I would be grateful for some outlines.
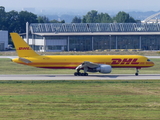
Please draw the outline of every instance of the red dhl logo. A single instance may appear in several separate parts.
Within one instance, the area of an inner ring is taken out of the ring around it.
[[[30,50],[30,47],[19,47],[18,50]]]
[[[128,59],[112,59],[112,63],[110,64],[138,64],[140,63],[136,61],[139,59],[134,59],[130,58]]]

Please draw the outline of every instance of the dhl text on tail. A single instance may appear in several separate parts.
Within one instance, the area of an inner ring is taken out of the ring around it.
[[[12,60],[14,62],[25,65],[41,68],[58,69],[74,69],[77,71],[73,74],[76,76],[88,76],[88,73],[86,72],[94,72],[107,73],[111,73],[113,67],[114,68],[136,68],[136,72],[135,75],[138,75],[139,69],[143,68],[150,67],[154,66],[154,63],[147,58],[148,57],[137,55],[51,55],[38,55],[22,38],[16,33],[11,33],[11,36],[16,49],[17,53],[19,57]],[[79,71],[83,70],[84,72],[82,73]]]

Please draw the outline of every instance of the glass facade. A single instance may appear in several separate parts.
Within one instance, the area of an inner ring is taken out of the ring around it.
[[[138,36],[127,36],[121,35],[123,36],[117,36],[117,49],[139,49],[140,47],[140,37]]]
[[[90,36],[70,36],[69,39],[69,51],[91,51],[92,49],[92,37]]]
[[[151,35],[153,36],[149,35],[145,35],[147,36],[142,36],[141,39],[141,43],[142,41],[141,45],[141,49],[144,50],[160,50],[160,35]]]
[[[66,36],[60,37],[62,36],[56,37],[50,37],[50,39],[56,39],[57,41],[58,37],[60,39],[66,39],[67,43],[66,45],[46,45],[46,47],[45,47],[47,51],[86,51],[99,50],[103,50],[122,49],[132,49],[151,50],[160,50],[160,36],[158,35],[146,35],[142,36],[134,35],[133,36],[129,35],[128,36],[124,35],[115,35],[110,36],[109,35],[105,36]],[[42,46],[35,46],[35,48],[36,50],[41,49],[44,47]]]

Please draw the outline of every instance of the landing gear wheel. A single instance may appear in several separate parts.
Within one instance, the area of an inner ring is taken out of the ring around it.
[[[76,72],[75,71],[74,76],[82,76],[83,74],[84,73]]]
[[[137,67],[136,70],[135,76],[138,76],[139,74],[138,75],[139,71]]]
[[[84,73],[76,72],[75,71],[74,76],[88,76],[88,73]]]
[[[88,73],[84,73],[84,76],[88,76]]]
[[[81,73],[80,76],[85,76],[84,73]]]
[[[135,73],[135,76],[138,76],[138,73]]]
[[[78,73],[76,72],[75,71],[74,76],[78,76]]]

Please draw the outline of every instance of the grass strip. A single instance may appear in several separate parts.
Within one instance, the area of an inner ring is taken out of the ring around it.
[[[74,120],[91,119],[95,120],[114,119],[159,119],[160,117],[159,110],[160,112],[160,80],[147,80],[139,81],[141,80],[133,81],[134,80],[125,81],[127,80],[121,81],[112,80],[108,81],[92,81],[88,80],[86,81],[0,81],[0,118],[9,120],[18,119],[43,119],[50,120],[54,119],[63,120]]]

